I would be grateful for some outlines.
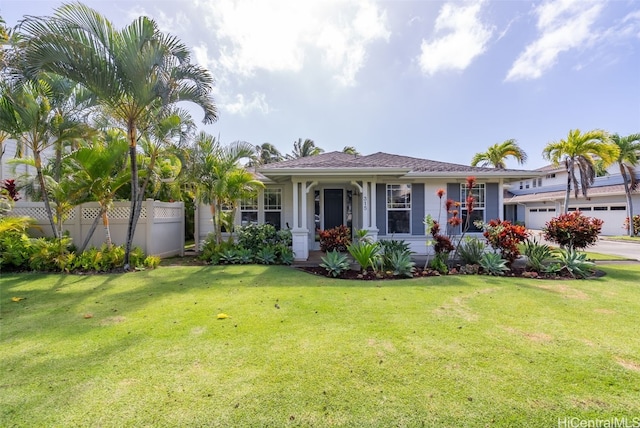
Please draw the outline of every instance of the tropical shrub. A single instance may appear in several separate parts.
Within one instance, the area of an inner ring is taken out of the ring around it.
[[[479,239],[474,237],[466,237],[459,245],[458,250],[458,254],[462,261],[466,264],[478,264],[481,258],[485,251],[486,244]]]
[[[333,277],[337,277],[350,268],[350,264],[348,259],[346,255],[335,250],[327,252],[325,256],[321,258],[322,262],[319,267],[323,267],[327,272],[327,274]]]
[[[285,265],[289,265],[293,264],[295,256],[295,254],[292,248],[290,247],[286,247],[278,246],[279,250],[277,252],[278,259],[279,263]]]
[[[260,264],[268,265],[276,263],[277,259],[275,248],[272,246],[267,245],[259,249],[255,254],[255,260]]]
[[[347,250],[347,246],[351,244],[351,230],[344,225],[340,225],[331,229],[319,231],[320,247],[321,251],[327,252],[335,250],[343,252]]]
[[[492,252],[484,253],[479,263],[482,268],[484,273],[490,275],[499,276],[504,275],[505,272],[509,271],[506,260],[502,258],[500,254]]]
[[[242,247],[252,249],[256,249],[266,245],[274,245],[282,243],[290,247],[291,243],[291,231],[285,230],[277,231],[273,225],[267,224],[253,224],[236,228],[237,244]]]
[[[633,223],[633,228],[632,235],[637,237],[640,233],[640,215],[634,215],[632,225]],[[626,217],[624,223],[624,228],[628,233],[630,226],[629,221],[629,217]]]
[[[385,269],[391,271],[395,277],[396,276],[413,277],[415,270],[415,263],[412,261],[410,252],[397,249],[395,250],[384,254]]]
[[[239,264],[238,250],[234,247],[229,247],[222,250],[219,255],[219,264]]]
[[[236,250],[237,263],[242,264],[248,264],[252,263],[254,259],[254,255],[252,250],[251,249],[238,246]]]
[[[394,252],[411,253],[410,246],[406,241],[402,240],[397,240],[393,239],[391,240],[384,240],[378,241],[381,248],[381,252],[384,254],[389,254]]]
[[[595,270],[595,265],[593,262],[586,260],[586,253],[581,253],[571,248],[557,251],[555,255],[556,264],[552,269],[560,272],[564,271],[575,278],[584,278],[590,276]]]
[[[434,258],[429,261],[428,266],[432,269],[436,271],[441,274],[447,274],[449,270],[446,262],[449,254],[440,253],[435,255]]]
[[[377,264],[380,257],[380,245],[376,242],[371,242],[362,240],[351,244],[346,248],[357,263],[361,266],[361,270],[365,271],[370,268],[374,269]]]
[[[551,247],[536,240],[527,239],[523,245],[523,253],[527,258],[526,267],[538,272],[543,272],[545,269],[553,259],[553,253]]]
[[[493,249],[499,251],[502,258],[506,260],[509,266],[519,257],[520,253],[519,245],[528,238],[528,233],[525,226],[515,225],[508,221],[504,221],[499,219],[494,219],[483,225],[484,230],[483,234]]]
[[[74,259],[70,256],[72,248],[71,245],[72,241],[70,237],[65,236],[60,238],[37,238],[31,240],[32,249],[28,264],[30,269],[36,271],[68,271],[70,262]]]
[[[583,216],[580,211],[574,211],[566,214],[563,214],[548,221],[543,229],[544,237],[546,240],[557,243],[563,248],[576,249],[583,249],[591,245],[595,244],[601,231],[603,222],[601,219]]]

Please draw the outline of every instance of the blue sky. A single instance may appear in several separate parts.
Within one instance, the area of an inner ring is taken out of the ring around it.
[[[220,137],[224,143],[242,139],[256,145],[269,141],[285,153],[291,151],[294,140],[310,138],[327,152],[354,145],[363,155],[380,151],[466,164],[474,154],[495,143],[514,137],[529,156],[526,169],[546,165],[540,154],[547,143],[564,138],[571,129],[602,129],[624,135],[640,132],[640,3],[632,1],[484,1],[462,2],[419,1],[181,0],[88,1],[84,3],[99,10],[120,28],[142,14],[155,18],[162,30],[174,34],[193,49],[193,60],[210,69],[217,82],[215,98],[221,114],[218,123],[201,128]],[[25,15],[50,15],[59,1],[1,0],[0,13],[10,27]],[[194,117],[199,121],[203,116],[194,109]]]

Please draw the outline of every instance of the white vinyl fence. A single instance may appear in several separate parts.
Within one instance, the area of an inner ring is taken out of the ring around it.
[[[143,203],[133,242],[133,245],[141,248],[146,254],[167,257],[184,254],[184,204],[180,202],[161,202],[148,199]],[[79,246],[83,243],[99,210],[98,204],[94,202],[80,205],[71,210],[63,224],[63,231],[68,231],[75,244]],[[40,230],[34,229],[29,232],[33,236],[53,236],[43,202],[22,202],[18,201],[9,215],[14,216],[27,216],[35,219]],[[130,207],[130,202],[116,202],[108,213],[112,242],[117,245],[125,245]],[[88,246],[100,247],[104,242],[105,237],[102,219],[100,219]]]

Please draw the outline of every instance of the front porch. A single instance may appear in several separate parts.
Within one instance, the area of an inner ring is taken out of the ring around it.
[[[307,261],[312,253],[320,249],[318,232],[338,226],[345,225],[353,231],[362,229],[367,230],[372,239],[377,240],[378,232],[376,225],[376,182],[372,180],[348,180],[327,179],[307,180],[293,178],[292,183],[292,233],[293,249],[296,261]]]

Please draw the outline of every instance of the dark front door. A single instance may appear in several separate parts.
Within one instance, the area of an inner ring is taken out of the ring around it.
[[[344,222],[344,206],[343,189],[324,189],[324,229],[327,230],[343,224]]]

